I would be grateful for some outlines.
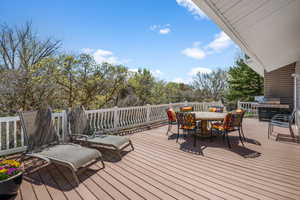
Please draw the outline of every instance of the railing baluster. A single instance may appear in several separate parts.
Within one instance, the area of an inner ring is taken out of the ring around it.
[[[9,137],[10,139],[9,134],[9,121],[7,121],[6,124],[6,149],[9,149]]]
[[[13,129],[14,137],[14,148],[18,147],[17,146],[17,129],[16,120],[14,120],[13,123],[13,127],[14,131]]]

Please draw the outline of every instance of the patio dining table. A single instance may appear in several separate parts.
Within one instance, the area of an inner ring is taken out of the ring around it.
[[[210,131],[208,127],[208,121],[223,121],[223,120],[227,113],[209,112],[191,112],[195,114],[196,120],[200,120],[201,122],[201,132],[203,136],[210,135]]]

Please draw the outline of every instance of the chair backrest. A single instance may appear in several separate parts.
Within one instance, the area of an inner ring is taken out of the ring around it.
[[[231,113],[227,113],[225,117],[224,118],[223,122],[223,126],[225,130],[229,130],[235,127],[233,125],[234,119],[234,115]]]
[[[52,145],[57,144],[59,143],[59,139],[57,134],[56,133],[52,120],[52,112],[50,108],[46,108],[48,109],[41,109],[37,111],[20,112],[19,114],[21,123],[21,126],[24,132],[25,136],[25,142],[27,146],[27,152],[37,152],[42,150],[42,149]]]
[[[176,112],[175,115],[176,113],[176,117],[178,126],[181,126],[182,127],[184,123],[184,113],[182,112]]]
[[[172,108],[168,108],[166,111],[167,113],[169,123],[170,122],[175,122],[176,120],[176,116],[175,112]]]
[[[194,110],[195,109],[191,106],[183,106],[185,107],[180,107],[180,111],[183,112],[190,112]]]
[[[209,112],[218,112],[223,113],[224,109],[224,107],[220,106],[210,106],[209,108]]]
[[[183,128],[186,129],[194,128],[196,125],[196,118],[194,113],[184,113],[183,116]]]
[[[83,106],[78,106],[71,109],[67,112],[69,127],[69,133],[72,137],[72,133],[74,135],[78,134],[93,135],[94,133],[91,129],[90,127],[88,118],[85,112],[85,110]]]

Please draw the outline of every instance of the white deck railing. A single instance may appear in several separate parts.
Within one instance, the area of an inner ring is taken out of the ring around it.
[[[209,106],[221,106],[221,102],[212,102],[208,103],[204,102],[185,102],[183,103],[175,103],[156,105],[151,105],[120,108],[116,107],[107,109],[91,110],[85,111],[88,115],[91,127],[97,131],[115,131],[142,126],[158,122],[167,120],[167,116],[165,110],[170,107],[177,111],[182,106],[193,106],[195,111],[207,111]],[[25,137],[20,125],[20,121],[18,116],[13,117],[0,117],[0,156],[21,152],[26,150]],[[67,131],[67,121],[65,111],[60,113],[52,113],[53,120],[57,134],[62,141],[64,141]]]
[[[249,116],[257,117],[258,115],[258,111],[257,107],[258,103],[256,102],[242,102],[238,101],[238,108],[246,110],[246,115]]]

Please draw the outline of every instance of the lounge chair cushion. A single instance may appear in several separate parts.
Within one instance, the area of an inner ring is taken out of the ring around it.
[[[78,168],[83,166],[91,161],[91,160],[99,158],[101,154],[98,150],[90,148],[82,147],[78,145],[70,144],[63,144],[59,145],[56,145],[45,149],[37,154],[48,158],[51,160],[71,163],[75,169],[79,169]]]
[[[86,141],[97,144],[112,145],[118,148],[121,148],[124,144],[128,144],[129,143],[129,139],[128,138],[123,136],[105,135],[98,135],[98,136],[86,139],[88,140]]]

